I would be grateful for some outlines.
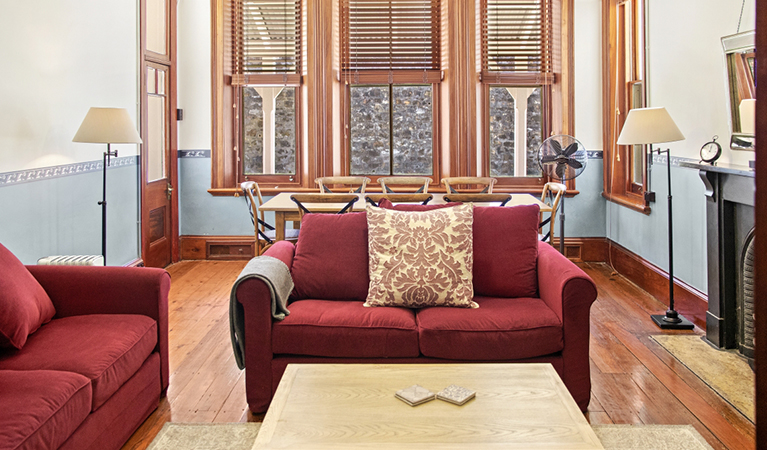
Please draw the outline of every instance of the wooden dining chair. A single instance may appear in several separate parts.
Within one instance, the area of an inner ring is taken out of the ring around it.
[[[509,194],[476,193],[475,193],[447,193],[443,198],[445,202],[479,203],[499,203],[499,206],[505,206],[510,201],[512,196]]]
[[[451,193],[455,194],[460,192],[457,189],[458,186],[472,186],[483,187],[480,193],[492,193],[494,184],[497,182],[497,178],[485,177],[448,177],[441,180],[445,187],[446,193],[450,194]]]
[[[290,196],[291,200],[297,204],[299,211],[299,216],[302,220],[305,214],[318,213],[342,214],[351,211],[354,204],[358,201],[359,197],[354,194],[339,194],[329,193],[327,194],[294,194]],[[315,208],[315,211],[312,211],[307,208],[306,204],[329,204],[342,205],[338,208]]]
[[[259,187],[257,183],[252,181],[244,182],[240,185],[247,203],[251,220],[254,226],[255,244],[255,254],[260,255],[270,247],[276,239],[276,235],[275,228],[265,221],[265,214],[260,208],[263,203],[263,198]],[[297,229],[285,230],[285,238],[288,240],[297,240],[299,232]]]
[[[345,191],[351,193],[359,193],[364,194],[367,185],[371,180],[371,178],[359,176],[338,176],[336,177],[322,177],[315,179],[315,183],[318,185],[321,194],[334,193],[343,193],[340,191]],[[340,186],[344,186],[339,189],[334,187],[335,191],[330,190],[328,186]]]
[[[412,188],[417,188],[411,193],[427,193],[431,178],[427,177],[413,176],[395,176],[391,177],[383,177],[377,178],[383,193],[392,193],[396,192],[389,187],[399,187],[408,186]]]
[[[377,206],[383,198],[387,199],[394,204],[401,203],[420,203],[421,205],[425,205],[432,200],[433,196],[427,193],[385,193],[381,194],[367,194],[364,199],[373,206]]]
[[[561,198],[566,192],[566,185],[555,182],[549,182],[544,185],[541,198],[541,202],[545,203],[551,207],[551,212],[549,217],[539,223],[539,240],[545,242],[551,242],[552,232],[554,229],[555,216],[558,209]],[[548,224],[550,229],[547,233],[543,234],[543,227]]]

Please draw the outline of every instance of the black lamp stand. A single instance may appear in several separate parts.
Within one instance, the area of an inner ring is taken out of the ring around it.
[[[107,168],[110,164],[112,156],[117,157],[118,155],[117,150],[111,152],[111,144],[107,143],[108,147],[107,152],[104,152],[103,175],[103,191],[102,200],[97,203],[102,207],[102,255],[104,260],[104,264],[106,267],[106,257],[107,235],[107,201],[106,197],[107,179]]]
[[[669,149],[664,150],[657,150],[658,155],[665,152],[667,156],[668,192],[668,233],[669,255],[669,305],[668,309],[664,315],[651,315],[652,320],[662,329],[694,329],[694,324],[677,312],[674,308],[674,286],[673,263],[673,231],[671,181],[671,162]]]

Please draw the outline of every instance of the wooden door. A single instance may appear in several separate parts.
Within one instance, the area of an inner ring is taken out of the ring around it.
[[[175,62],[175,0],[142,0],[142,92],[141,96],[142,122],[141,181],[142,258],[147,267],[164,267],[178,259],[178,199],[175,189],[177,177],[176,149],[177,145]]]

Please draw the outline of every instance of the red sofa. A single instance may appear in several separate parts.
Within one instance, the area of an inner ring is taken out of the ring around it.
[[[167,300],[171,279],[165,270],[144,268],[52,266],[25,266],[0,244],[0,385],[0,449],[119,449],[157,406],[169,383]]]
[[[473,226],[473,277],[474,299],[479,305],[477,309],[433,307],[418,310],[394,307],[363,307],[369,283],[366,213],[335,215],[304,215],[300,237],[296,246],[286,241],[277,242],[264,254],[280,259],[290,270],[295,286],[288,305],[290,313],[282,322],[272,319],[270,291],[262,280],[248,279],[238,285],[235,292],[244,314],[246,388],[249,407],[255,413],[265,412],[288,363],[362,363],[541,362],[553,364],[580,408],[585,411],[590,399],[589,338],[589,311],[597,295],[595,284],[584,272],[549,245],[537,241],[538,207],[475,208]]]

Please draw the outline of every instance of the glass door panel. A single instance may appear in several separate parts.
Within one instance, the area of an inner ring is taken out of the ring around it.
[[[167,178],[167,169],[166,164],[168,149],[166,123],[167,125],[166,96],[167,88],[165,84],[169,78],[165,76],[166,69],[152,67],[147,68],[147,112],[148,140],[145,144],[147,155],[147,178],[149,182]]]
[[[155,53],[163,55],[167,55],[167,34],[168,30],[167,9],[166,0],[146,0],[146,49]]]

